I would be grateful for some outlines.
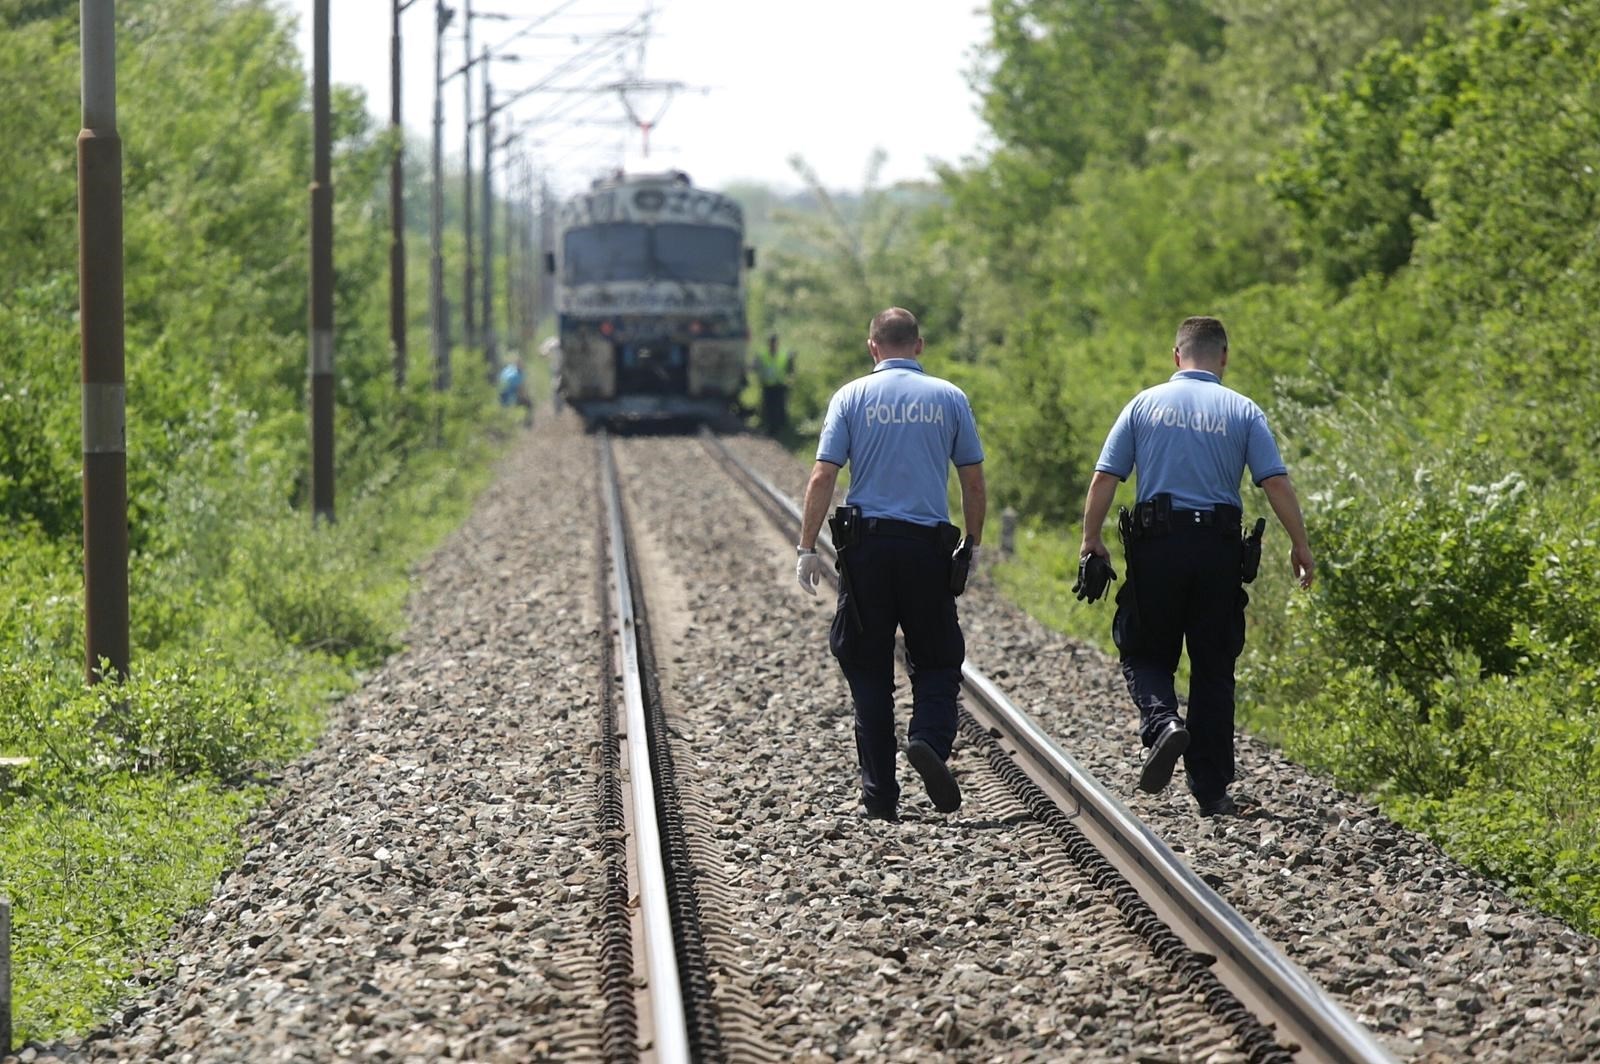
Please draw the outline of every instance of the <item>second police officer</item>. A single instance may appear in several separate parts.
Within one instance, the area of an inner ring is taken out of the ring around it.
[[[1299,503],[1264,415],[1257,404],[1220,383],[1228,361],[1228,338],[1223,324],[1213,317],[1190,317],[1179,325],[1173,355],[1177,371],[1168,382],[1142,391],[1124,408],[1108,435],[1087,492],[1080,557],[1110,559],[1101,531],[1119,483],[1137,468],[1137,503],[1120,523],[1129,573],[1118,593],[1113,632],[1127,686],[1140,713],[1140,738],[1147,751],[1138,786],[1152,794],[1165,788],[1180,755],[1184,759],[1187,783],[1203,815],[1226,815],[1239,811],[1227,789],[1234,780],[1234,668],[1244,644],[1246,595],[1241,584],[1254,576],[1241,535],[1240,479],[1247,466],[1291,540],[1290,565],[1302,588],[1312,585],[1314,564]],[[1187,720],[1179,716],[1173,675],[1186,642],[1192,676]]]
[[[897,744],[894,717],[894,647],[897,628],[904,633],[913,694],[905,753],[938,810],[948,813],[960,808],[960,788],[947,764],[957,730],[957,697],[965,648],[954,599],[981,538],[986,506],[982,448],[968,398],[953,384],[925,373],[918,360],[924,346],[915,317],[903,308],[889,308],[872,319],[868,342],[873,371],[839,389],[828,405],[813,471],[805,489],[796,574],[802,587],[813,595],[824,564],[814,549],[841,468],[848,463],[852,472],[846,501],[833,518],[833,542],[841,550],[841,587],[829,642],[852,693],[863,816],[895,821],[900,793],[896,773]],[[949,465],[956,465],[968,538],[958,546],[959,532],[948,520]]]

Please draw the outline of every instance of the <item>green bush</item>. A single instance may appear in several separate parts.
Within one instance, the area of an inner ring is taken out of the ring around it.
[[[367,560],[359,557],[360,547],[338,526],[315,530],[302,517],[252,529],[235,547],[236,572],[244,597],[277,637],[294,646],[352,660],[355,665],[374,665],[395,648],[392,622],[379,611],[364,588],[349,576],[368,567]]]
[[[1351,666],[1369,668],[1379,678],[1404,690],[1424,718],[1432,709],[1434,684],[1454,675],[1460,651],[1470,654],[1483,672],[1507,676],[1518,669],[1520,654],[1510,641],[1517,624],[1530,618],[1535,597],[1528,574],[1537,552],[1528,485],[1515,473],[1485,485],[1461,479],[1464,468],[1418,469],[1410,492],[1374,503],[1353,483],[1338,485],[1317,512],[1318,541],[1325,559],[1316,609],[1311,615],[1317,649]]]
[[[1449,850],[1462,860],[1493,875],[1534,904],[1564,913],[1579,927],[1600,927],[1600,754],[1595,739],[1600,720],[1595,697],[1600,675],[1592,659],[1517,677],[1490,677],[1460,685],[1463,725],[1458,740],[1462,777],[1458,786],[1446,793],[1394,793],[1385,804],[1402,822],[1441,838]]]

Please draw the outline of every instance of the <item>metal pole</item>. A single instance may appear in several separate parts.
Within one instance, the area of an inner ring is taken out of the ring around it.
[[[519,315],[519,328],[520,348],[524,354],[531,354],[535,325],[532,287],[536,273],[533,255],[532,228],[534,218],[532,194],[532,170],[528,155],[523,153],[521,172],[521,198],[522,212],[517,231],[517,237],[520,248]]]
[[[544,268],[545,256],[555,253],[555,229],[552,200],[547,177],[541,174],[539,220],[540,225],[539,288],[539,317],[555,313],[554,300],[555,276]]]
[[[465,343],[469,349],[477,345],[478,335],[475,313],[474,234],[473,229],[474,198],[472,158],[472,114],[471,70],[473,63],[471,24],[472,20],[471,0],[463,0],[464,64],[462,71],[464,91],[463,130],[464,210],[464,315]]]
[[[91,684],[105,678],[99,662],[109,660],[110,675],[123,680],[129,672],[128,555],[125,398],[122,182],[121,142],[116,127],[115,0],[82,0],[80,10],[82,53],[82,126],[77,140],[78,174],[84,570],[86,619],[86,677]]]
[[[314,139],[313,178],[310,187],[310,342],[309,355],[313,522],[334,521],[334,436],[333,231],[329,81],[329,0],[315,0],[313,18],[313,105]]]
[[[10,906],[8,900],[0,897],[0,1056],[8,1055],[12,1044],[12,1017],[10,963]]]
[[[492,185],[493,119],[493,99],[487,47],[481,56],[484,91],[483,135],[482,221],[483,281],[482,324],[485,362],[491,379],[499,368],[493,297],[494,276],[493,241],[493,189]]]
[[[506,275],[505,317],[507,328],[507,345],[522,353],[519,301],[520,251],[518,232],[520,173],[513,180],[513,161],[508,142],[507,151],[506,200],[502,233],[505,241]]]
[[[531,213],[528,206],[528,180],[524,166],[519,166],[518,194],[515,201],[517,209],[508,215],[508,244],[514,244],[517,252],[517,266],[514,272],[516,298],[512,301],[516,308],[516,324],[512,331],[517,335],[519,352],[527,355],[528,313],[526,294],[530,276],[530,258],[527,238],[527,228],[531,221]]]
[[[407,370],[406,329],[406,271],[404,229],[404,137],[402,121],[402,95],[401,80],[402,58],[401,13],[410,1],[392,0],[391,65],[391,129],[395,138],[394,154],[391,164],[390,187],[391,235],[390,250],[390,334],[396,387],[404,387]]]
[[[523,160],[523,192],[524,214],[520,235],[523,247],[522,264],[523,269],[522,290],[523,307],[522,326],[522,347],[525,352],[532,353],[534,340],[537,330],[537,310],[534,286],[540,271],[535,255],[533,227],[535,223],[535,208],[533,196],[533,171],[531,158],[525,154]]]
[[[442,0],[435,0],[435,76],[431,152],[430,209],[430,317],[433,364],[432,384],[435,391],[448,391],[451,382],[450,343],[444,277],[442,249],[443,219],[443,177],[442,154],[443,119],[443,35],[451,15]]]

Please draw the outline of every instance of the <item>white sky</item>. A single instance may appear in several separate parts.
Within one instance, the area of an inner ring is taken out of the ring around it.
[[[700,185],[715,187],[743,178],[793,190],[801,184],[786,159],[801,154],[831,189],[858,189],[875,146],[889,153],[880,180],[886,183],[931,175],[930,159],[955,162],[980,150],[985,134],[967,78],[989,27],[985,0],[657,0],[642,72],[645,79],[683,82],[690,88],[673,96],[651,138],[650,158],[644,160],[637,129],[547,121],[529,129],[558,189],[579,188],[602,169],[680,167]],[[562,40],[525,38],[503,50],[527,56],[528,62],[490,62],[497,101],[550,75],[557,65],[596,42],[571,40],[571,35],[617,31],[644,14],[647,0],[472,0],[474,13],[518,15],[516,22],[473,18],[474,51],[497,44],[542,14],[560,11],[533,32],[567,34]],[[371,111],[388,119],[390,0],[330,0],[331,80],[364,88]],[[418,137],[427,138],[432,111],[434,0],[418,0],[402,15],[405,125]],[[615,92],[596,98],[534,94],[507,108],[513,123],[526,125],[558,108],[619,122],[625,117]],[[555,84],[610,84],[637,71],[636,46]],[[460,156],[463,91],[459,76],[445,87],[446,152]],[[277,0],[300,18],[300,47],[309,70],[312,0]],[[463,63],[460,10],[445,37],[446,74]],[[661,95],[639,98],[637,109],[647,117],[661,106]],[[481,110],[480,66],[474,68],[474,110]]]

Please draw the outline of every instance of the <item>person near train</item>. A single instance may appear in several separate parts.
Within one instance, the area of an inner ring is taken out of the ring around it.
[[[769,336],[767,351],[755,354],[756,374],[761,390],[763,428],[770,437],[780,438],[788,428],[788,395],[795,368],[794,352],[779,354],[779,337],[774,333]]]
[[[533,425],[534,409],[526,384],[525,369],[523,361],[520,357],[503,365],[498,377],[498,391],[500,404],[505,407],[516,406],[523,408],[525,428]]]
[[[841,387],[831,398],[822,427],[815,465],[805,488],[796,573],[801,587],[813,596],[824,565],[815,548],[842,466],[851,468],[846,504],[833,513],[832,538],[839,555],[840,591],[828,641],[852,693],[863,816],[892,821],[898,819],[897,745],[894,715],[894,658],[896,629],[904,633],[913,702],[904,751],[939,812],[954,812],[961,804],[960,786],[948,764],[957,730],[957,697],[965,648],[955,599],[982,536],[986,507],[982,447],[970,403],[959,387],[927,373],[918,361],[925,346],[913,313],[893,306],[872,319],[867,344],[873,371]],[[966,540],[948,519],[948,481],[950,465],[957,467]]]
[[[1314,562],[1299,501],[1264,414],[1255,402],[1221,384],[1230,353],[1224,324],[1212,317],[1189,317],[1178,326],[1173,354],[1176,371],[1168,381],[1142,391],[1125,406],[1108,434],[1087,491],[1080,557],[1085,566],[1110,564],[1102,531],[1119,483],[1136,472],[1136,505],[1119,516],[1128,572],[1116,596],[1113,635],[1127,687],[1140,713],[1140,739],[1146,751],[1138,782],[1139,789],[1155,794],[1167,786],[1179,757],[1183,758],[1187,785],[1203,816],[1236,815],[1240,807],[1227,790],[1234,780],[1235,662],[1245,643],[1246,583],[1256,575],[1262,521],[1251,537],[1242,536],[1241,478],[1247,467],[1290,539],[1289,565],[1301,588],[1312,586]],[[1186,643],[1191,677],[1187,718],[1180,715],[1173,676]]]

